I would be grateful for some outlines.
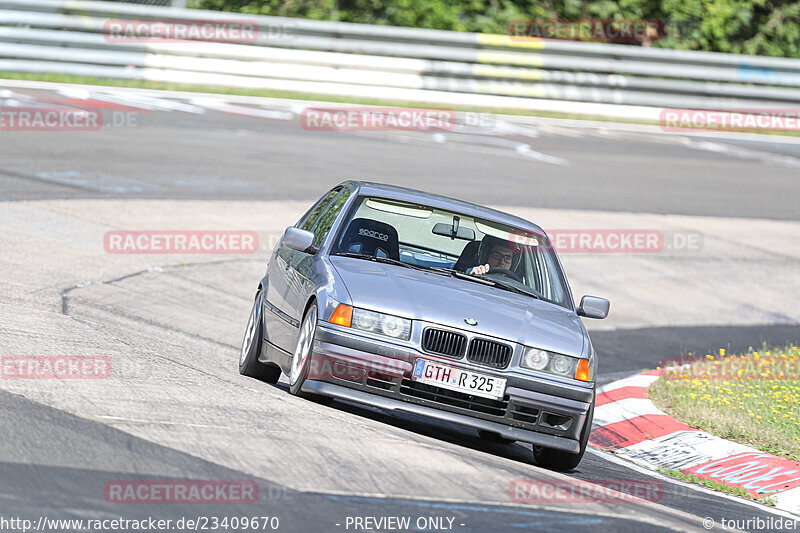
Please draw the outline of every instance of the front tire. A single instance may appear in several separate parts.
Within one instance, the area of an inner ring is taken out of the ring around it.
[[[316,398],[316,396],[302,391],[302,387],[308,375],[308,371],[310,364],[318,318],[318,309],[316,303],[312,303],[308,308],[304,316],[300,329],[297,342],[292,359],[289,378],[290,385],[289,390],[292,395],[308,399]]]
[[[587,447],[593,419],[594,403],[592,403],[586,419],[586,423],[581,434],[580,447],[579,453],[575,454],[534,445],[533,448],[533,454],[537,465],[546,468],[557,471],[567,471],[575,469],[581,461]]]
[[[263,341],[263,326],[261,318],[261,313],[263,305],[263,290],[259,290],[255,298],[242,343],[239,361],[239,374],[265,381],[272,384],[277,383],[281,375],[281,369],[276,365],[269,365],[259,362]]]

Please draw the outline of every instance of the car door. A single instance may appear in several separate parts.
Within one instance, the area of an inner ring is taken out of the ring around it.
[[[306,304],[311,296],[316,290],[315,276],[313,270],[316,264],[314,255],[298,251],[292,251],[292,256],[290,260],[290,266],[287,272],[287,285],[286,302],[288,307],[293,310],[292,319],[298,323],[302,320]],[[322,244],[330,232],[351,194],[350,189],[343,189],[330,203],[319,217],[311,230],[314,234],[313,246],[318,247]],[[299,327],[295,334],[299,332]]]
[[[299,327],[296,317],[296,313],[287,300],[291,284],[296,283],[295,271],[290,268],[296,252],[283,244],[282,239],[278,244],[268,266],[268,279],[263,311],[264,323],[264,337],[271,343],[285,351],[292,352],[294,348],[294,340]],[[337,187],[325,194],[298,222],[295,226],[310,231],[330,203],[341,191],[341,187]]]

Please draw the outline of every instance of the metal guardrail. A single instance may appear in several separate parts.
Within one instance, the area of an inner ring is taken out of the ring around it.
[[[506,36],[296,19],[107,2],[74,0],[0,0],[0,71],[43,72],[206,85],[270,89],[317,94],[352,95],[383,99],[507,108],[540,109],[545,101],[571,102],[566,108],[576,113],[608,114],[608,109],[581,107],[579,103],[649,106],[652,110],[638,114],[651,119],[655,108],[785,108],[787,104],[800,103],[800,60],[565,41],[519,41]],[[104,29],[110,19],[162,21],[251,21],[259,28],[254,42],[236,43],[187,40],[176,42],[123,42],[109,38]],[[636,115],[631,109],[622,114]]]

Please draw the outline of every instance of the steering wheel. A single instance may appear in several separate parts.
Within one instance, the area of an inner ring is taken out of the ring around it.
[[[523,282],[522,278],[516,273],[510,270],[498,267],[491,267],[487,273],[488,274],[499,274],[513,279],[521,283]]]

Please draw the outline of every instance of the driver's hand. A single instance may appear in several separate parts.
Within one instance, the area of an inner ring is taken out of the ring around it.
[[[483,265],[479,265],[471,268],[468,273],[472,275],[479,275],[488,273],[488,272],[491,268],[489,264],[485,264]]]

